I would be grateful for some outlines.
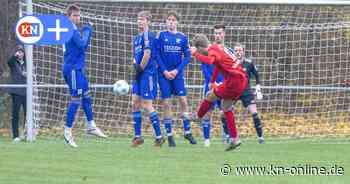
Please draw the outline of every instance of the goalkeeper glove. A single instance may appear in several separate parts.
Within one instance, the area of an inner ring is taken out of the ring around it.
[[[262,100],[263,98],[262,92],[261,91],[261,87],[259,83],[257,86],[256,84],[255,92],[257,100]]]
[[[143,72],[143,67],[142,69],[141,65],[134,63],[133,67],[134,65],[135,75],[134,79],[137,80],[138,80]]]

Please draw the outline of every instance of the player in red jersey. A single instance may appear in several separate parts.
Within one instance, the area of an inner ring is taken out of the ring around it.
[[[196,35],[193,41],[195,47],[190,48],[191,53],[195,58],[201,62],[208,64],[214,64],[215,67],[211,81],[211,85],[212,89],[208,93],[206,97],[202,102],[197,112],[197,117],[202,118],[209,111],[213,102],[219,99],[223,100],[222,109],[223,107],[224,114],[227,120],[227,124],[229,132],[231,138],[231,142],[228,148],[226,148],[226,151],[232,150],[239,146],[241,143],[239,139],[235,123],[234,113],[232,107],[233,101],[237,101],[244,91],[247,85],[247,76],[239,62],[236,58],[223,44],[223,38],[221,42],[216,41],[215,43],[208,47],[208,41],[206,44],[204,40],[208,40],[205,35]],[[217,25],[213,27],[215,36],[219,36],[221,35],[224,39],[225,31],[225,26],[221,25]],[[223,75],[224,79],[223,83],[217,86],[216,86],[215,82],[219,72]],[[206,57],[206,49],[208,54]]]

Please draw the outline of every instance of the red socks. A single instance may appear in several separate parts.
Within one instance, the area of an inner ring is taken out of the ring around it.
[[[224,112],[227,122],[227,125],[229,132],[231,138],[237,139],[238,136],[236,127],[235,123],[235,119],[234,114],[232,111],[226,111],[228,112]]]
[[[234,114],[233,111],[226,111],[228,112],[224,112],[227,122],[227,126],[229,131],[230,137],[236,139],[238,138],[238,135],[236,127]],[[213,103],[209,101],[205,99],[205,100],[202,101],[198,110],[197,114],[199,118],[203,118],[206,113],[210,110],[212,104]]]

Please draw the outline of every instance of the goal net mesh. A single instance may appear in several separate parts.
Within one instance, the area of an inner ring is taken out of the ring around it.
[[[153,14],[151,29],[155,32],[166,29],[164,15],[171,9],[181,14],[179,29],[191,39],[197,33],[205,33],[213,40],[213,24],[222,23],[227,25],[225,44],[231,48],[236,41],[246,45],[246,55],[252,58],[259,69],[264,99],[257,102],[258,111],[264,125],[264,131],[267,136],[292,137],[335,136],[345,136],[350,134],[349,113],[349,90],[343,86],[343,81],[350,78],[349,48],[350,30],[350,8],[346,6],[294,5],[279,5],[180,3],[160,3],[102,2],[85,1],[78,3],[81,8],[82,22],[92,22],[94,30],[92,40],[86,56],[86,70],[90,82],[95,122],[110,135],[132,135],[131,96],[118,97],[112,95],[111,88],[101,87],[97,85],[110,85],[118,80],[123,79],[131,83],[132,42],[133,36],[137,34],[136,16],[139,11],[148,10]],[[63,51],[62,46],[35,46],[33,59],[34,69],[34,83],[48,86],[34,88],[34,115],[36,125],[45,133],[51,135],[60,134],[65,122],[67,106],[70,98],[67,88],[61,86],[64,82],[62,75]],[[188,87],[188,98],[191,111],[195,112],[198,105],[203,97],[203,79],[199,62],[192,59],[186,70],[186,83]],[[70,2],[60,1],[33,1],[33,14],[63,14]],[[241,136],[255,136],[251,115],[242,106],[240,102],[235,107],[238,128]],[[179,117],[179,102],[175,99],[173,105],[175,116],[174,126],[177,135],[182,135],[182,124]],[[81,109],[76,117],[75,130],[85,130],[85,116]],[[222,135],[218,111],[214,117],[212,134],[216,137]],[[142,134],[153,135],[153,131],[145,115]],[[202,135],[200,123],[192,122],[193,131],[197,136]],[[157,110],[162,114],[157,100]],[[21,4],[25,15],[25,4]]]

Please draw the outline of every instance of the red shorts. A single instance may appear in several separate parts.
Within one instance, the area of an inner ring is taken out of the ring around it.
[[[228,100],[238,100],[239,98],[243,93],[247,86],[248,82],[246,75],[242,75],[238,74],[225,79],[224,79],[223,83],[216,88],[214,90],[214,94],[221,99]]]

